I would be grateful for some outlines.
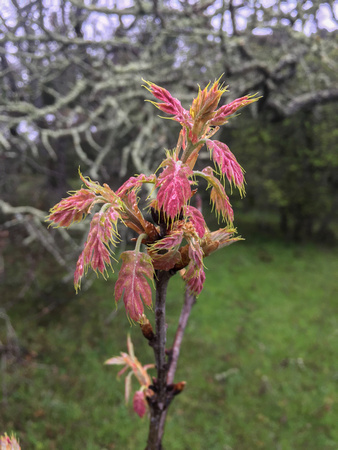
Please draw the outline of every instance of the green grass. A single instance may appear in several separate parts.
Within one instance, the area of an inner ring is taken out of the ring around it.
[[[233,450],[277,449],[336,450],[338,446],[337,382],[338,378],[337,335],[338,263],[337,250],[311,246],[290,246],[282,242],[247,241],[235,244],[207,258],[206,284],[193,310],[186,332],[177,373],[177,381],[187,380],[186,390],[177,397],[170,408],[164,442],[166,450]],[[24,362],[8,366],[5,380],[8,392],[8,403],[0,409],[0,431],[16,431],[24,449],[98,450],[103,449],[141,449],[145,447],[148,425],[147,418],[139,419],[124,402],[124,383],[116,380],[117,368],[103,365],[104,360],[126,349],[126,334],[130,332],[139,359],[144,363],[152,363],[152,353],[137,326],[131,328],[122,309],[111,320],[107,320],[114,308],[112,279],[107,283],[97,280],[87,292],[79,294],[73,301],[39,319],[37,313],[46,299],[33,299],[17,304],[8,311],[21,343],[27,350]],[[183,284],[178,275],[171,280],[168,298],[168,336],[172,339],[183,296]],[[62,298],[63,293],[56,290],[52,298]]]

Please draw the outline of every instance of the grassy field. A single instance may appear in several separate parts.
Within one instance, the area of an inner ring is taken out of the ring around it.
[[[171,405],[164,442],[165,450],[253,450],[257,449],[296,450],[336,450],[338,446],[338,409],[337,405],[338,357],[337,347],[338,329],[338,251],[322,247],[289,245],[282,242],[257,240],[253,242],[240,242],[207,258],[206,285],[193,310],[187,330],[177,374],[177,381],[187,380],[186,390]],[[0,431],[16,431],[24,449],[92,450],[107,449],[144,449],[148,426],[147,418],[140,419],[133,413],[131,405],[124,406],[124,380],[116,381],[116,367],[102,365],[106,359],[126,349],[126,334],[130,332],[139,359],[144,363],[152,363],[152,353],[137,327],[130,327],[122,308],[114,315],[113,278],[107,283],[97,280],[90,289],[46,315],[39,315],[38,311],[49,299],[27,299],[7,310],[25,353],[23,362],[10,365],[2,373],[2,385],[7,391],[7,404],[2,404],[0,412]],[[168,302],[168,333],[171,341],[182,301],[183,285],[177,274],[171,281]],[[52,297],[72,296],[54,289]]]

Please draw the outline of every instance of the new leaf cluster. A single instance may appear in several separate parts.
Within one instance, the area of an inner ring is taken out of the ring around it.
[[[87,215],[93,213],[87,239],[76,266],[74,281],[76,290],[80,288],[81,279],[90,267],[97,273],[107,276],[113,256],[112,248],[118,241],[117,221],[135,231],[139,237],[134,250],[121,253],[122,265],[115,287],[116,302],[123,298],[127,314],[132,321],[145,322],[144,305],[150,306],[152,302],[149,281],[153,278],[155,270],[180,271],[190,291],[196,295],[201,293],[205,279],[203,259],[215,250],[238,240],[232,225],[234,217],[232,207],[225,190],[224,183],[226,179],[244,195],[244,179],[243,170],[226,144],[211,138],[228,119],[239,109],[257,100],[258,96],[245,96],[219,107],[220,98],[227,90],[218,80],[199,91],[188,111],[167,90],[151,82],[146,82],[146,88],[159,102],[151,102],[182,126],[175,149],[167,153],[155,174],[148,176],[142,174],[129,178],[115,193],[107,184],[101,185],[80,174],[84,187],[62,200],[52,208],[47,220],[56,226],[67,227],[74,223],[84,220]],[[189,203],[198,190],[198,177],[205,178],[210,189],[210,200],[217,215],[226,222],[226,227],[213,232],[208,229],[201,211]],[[152,185],[155,196],[144,208],[140,208],[137,192],[145,182]],[[208,166],[199,171],[194,168],[200,152],[204,145],[208,149],[216,168]],[[152,222],[145,219],[143,210],[151,208]],[[140,243],[145,244],[146,252],[140,250]]]

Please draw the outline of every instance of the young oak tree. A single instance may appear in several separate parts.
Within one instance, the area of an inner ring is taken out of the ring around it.
[[[138,233],[135,249],[121,253],[122,265],[115,286],[115,302],[123,299],[128,319],[139,324],[143,334],[153,349],[157,374],[152,379],[146,371],[154,365],[142,366],[135,356],[131,341],[128,336],[128,352],[107,360],[106,364],[124,365],[120,375],[130,368],[130,373],[126,377],[125,394],[128,401],[131,388],[131,375],[135,375],[141,386],[133,397],[133,407],[141,418],[149,409],[150,423],[147,450],[161,449],[167,411],[173,397],[184,389],[185,382],[173,382],[182,339],[189,315],[197,295],[201,293],[205,279],[203,260],[213,252],[240,239],[233,227],[234,213],[224,186],[226,179],[230,185],[238,188],[241,195],[245,195],[243,170],[226,144],[212,138],[220,126],[224,125],[235,112],[258,99],[256,95],[247,95],[219,107],[220,98],[228,89],[218,80],[199,91],[189,110],[184,109],[179,100],[175,98],[165,89],[151,82],[146,81],[146,88],[159,102],[151,102],[172,119],[180,123],[181,129],[175,149],[167,153],[157,172],[149,176],[142,174],[129,178],[115,193],[107,184],[100,185],[79,173],[84,186],[54,206],[47,219],[55,226],[68,227],[72,224],[84,220],[88,214],[92,214],[88,237],[77,263],[74,278],[75,289],[79,290],[82,276],[86,274],[89,267],[105,276],[111,268],[112,248],[118,241],[118,221]],[[178,271],[186,284],[186,294],[175,338],[171,349],[166,349],[166,293],[169,280]],[[207,181],[211,202],[216,213],[226,223],[225,227],[212,232],[207,226],[200,210],[189,203],[197,193],[199,177]],[[193,170],[203,145],[208,149],[216,168],[208,166],[200,170]],[[152,193],[145,208],[141,208],[137,194],[142,185],[147,183],[153,186]],[[144,305],[152,307],[152,296],[150,283],[153,279],[155,284],[156,296],[154,315],[155,330],[144,312]],[[150,210],[152,221],[146,220],[143,211]],[[145,251],[141,251],[141,243],[145,246]]]

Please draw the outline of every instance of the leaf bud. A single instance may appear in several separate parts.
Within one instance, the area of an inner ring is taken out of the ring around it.
[[[186,383],[185,381],[181,381],[181,382],[176,383],[174,386],[173,394],[176,395],[180,394],[184,389],[186,385]]]
[[[146,321],[144,323],[140,323],[141,330],[143,335],[147,340],[151,341],[154,339],[155,335],[151,324],[147,318]]]

